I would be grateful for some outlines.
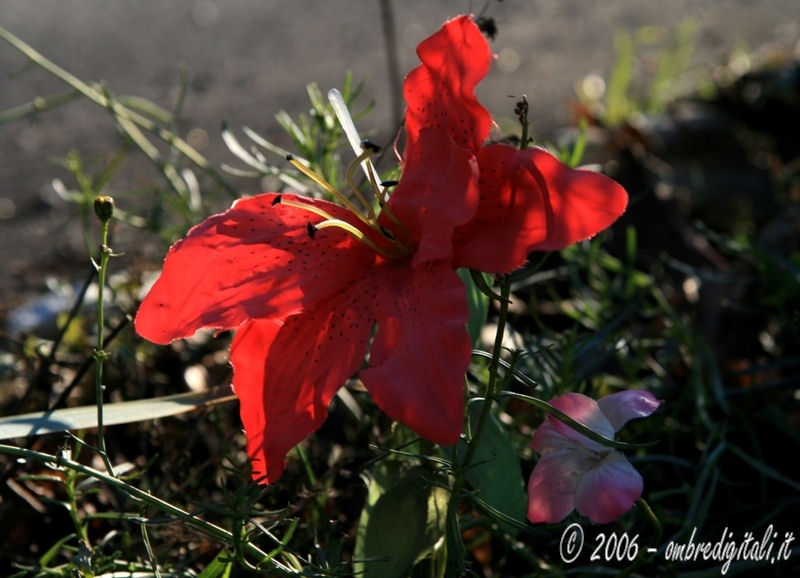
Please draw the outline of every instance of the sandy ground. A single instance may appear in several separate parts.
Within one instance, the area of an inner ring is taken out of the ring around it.
[[[84,81],[102,81],[115,95],[136,94],[169,108],[175,103],[182,66],[189,74],[189,90],[179,130],[184,137],[194,131],[198,148],[216,165],[232,159],[222,144],[218,129],[224,119],[233,127],[248,125],[280,142],[280,132],[273,116],[282,108],[293,114],[308,109],[305,85],[314,80],[324,89],[340,86],[347,70],[367,83],[362,102],[375,101],[375,110],[358,127],[380,141],[392,133],[390,83],[378,0],[225,0],[57,1],[2,0],[0,24]],[[480,98],[496,116],[511,116],[514,95],[526,94],[533,105],[533,134],[548,137],[569,123],[576,83],[592,72],[607,77],[614,64],[614,33],[651,26],[655,32],[667,36],[683,21],[691,21],[695,30],[694,70],[710,71],[725,62],[736,48],[794,50],[800,36],[800,11],[795,0],[672,0],[663,3],[650,0],[508,0],[489,4],[487,15],[495,19],[499,33],[492,46],[498,57],[488,80],[480,88]],[[71,280],[83,279],[88,261],[76,208],[61,201],[50,186],[53,178],[69,179],[69,174],[53,160],[76,148],[87,159],[120,145],[113,123],[96,105],[77,101],[56,110],[0,126],[0,319],[19,302],[43,290],[43,278],[51,272]],[[419,41],[436,30],[445,19],[463,12],[480,12],[484,3],[464,0],[397,0],[393,2],[401,72],[416,66],[414,48]],[[24,56],[0,41],[0,111],[65,89],[64,85],[45,72],[27,65]],[[142,186],[153,179],[152,174],[140,175],[135,162],[115,185]],[[644,71],[653,66],[653,53],[644,50],[639,64]],[[119,247],[131,255],[137,248]]]

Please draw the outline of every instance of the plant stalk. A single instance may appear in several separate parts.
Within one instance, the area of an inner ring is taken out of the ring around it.
[[[104,393],[103,376],[104,362],[107,358],[107,352],[103,349],[104,341],[104,291],[108,261],[111,255],[111,251],[108,245],[109,226],[113,209],[113,200],[109,197],[98,196],[95,200],[95,210],[101,223],[100,261],[96,264],[98,277],[98,287],[96,315],[97,319],[97,342],[94,354],[95,360],[95,392],[97,411],[97,448],[109,474],[116,477],[113,466],[107,454],[104,434],[103,411]]]
[[[234,545],[234,537],[232,533],[225,529],[210,522],[198,518],[190,513],[130,484],[123,480],[62,456],[56,456],[19,447],[0,444],[0,453],[10,454],[26,459],[31,459],[44,463],[52,464],[57,467],[66,468],[87,475],[121,491],[126,496],[134,500],[143,502],[166,513],[208,536],[226,544]],[[241,544],[243,551],[260,561],[269,559],[270,556],[250,541],[246,541]],[[298,574],[272,558],[271,561],[278,570],[291,574]]]

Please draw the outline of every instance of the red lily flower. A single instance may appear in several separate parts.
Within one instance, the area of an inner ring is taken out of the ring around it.
[[[474,87],[488,72],[491,56],[488,44],[469,17],[461,15],[417,47],[422,64],[405,81],[407,139],[402,179],[377,216],[369,210],[360,211],[342,196],[345,206],[294,195],[269,193],[237,201],[227,212],[213,216],[194,228],[168,252],[162,274],[140,307],[135,326],[141,336],[160,344],[191,335],[201,327],[235,330],[230,354],[255,481],[273,483],[283,472],[286,452],[323,423],[331,397],[362,365],[374,324],[378,324],[366,367],[359,375],[376,402],[389,415],[425,437],[443,444],[456,443],[462,428],[464,375],[471,358],[471,345],[465,326],[468,314],[464,286],[454,271],[461,266],[493,273],[506,273],[522,265],[532,250],[556,250],[602,231],[624,212],[628,196],[619,185],[601,174],[572,170],[541,149],[519,150],[500,144],[484,145],[492,120],[474,96]]]

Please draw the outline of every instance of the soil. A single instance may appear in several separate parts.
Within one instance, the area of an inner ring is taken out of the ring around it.
[[[139,95],[171,110],[177,100],[182,69],[188,76],[188,91],[177,131],[183,136],[194,135],[194,144],[215,166],[232,160],[219,135],[222,120],[237,128],[247,125],[282,145],[289,145],[273,116],[283,108],[293,115],[309,109],[305,86],[314,80],[324,90],[341,85],[346,71],[367,82],[360,102],[376,104],[372,113],[358,124],[378,142],[386,142],[394,131],[389,77],[379,1],[298,2],[294,0],[212,2],[208,0],[174,2],[110,0],[102,3],[68,0],[50,3],[4,0],[0,24],[58,64],[84,81],[99,81],[115,95]],[[485,15],[494,19],[498,32],[492,46],[498,56],[489,79],[480,89],[480,98],[499,121],[513,118],[513,95],[527,94],[532,106],[533,135],[546,141],[557,138],[558,129],[571,124],[577,84],[591,72],[608,79],[616,59],[613,39],[620,30],[648,32],[660,41],[637,52],[637,69],[646,77],[653,74],[657,54],[683,21],[694,27],[693,79],[711,75],[741,48],[757,54],[773,50],[792,53],[800,36],[800,17],[794,0],[724,1],[674,0],[658,3],[647,0],[590,2],[574,0],[509,1],[488,3]],[[69,151],[76,150],[84,161],[118,150],[122,144],[108,113],[83,99],[0,127],[0,321],[18,304],[45,291],[45,277],[55,275],[72,283],[84,278],[89,262],[79,208],[57,197],[51,183],[60,178],[69,189],[76,185],[62,164]],[[448,18],[463,12],[481,12],[482,3],[460,0],[387,2],[393,7],[400,71],[408,71],[416,64],[415,46]],[[0,42],[0,111],[66,90],[62,82],[35,66],[9,45]],[[108,192],[148,187],[158,176],[146,162],[127,161]],[[161,249],[138,243],[131,231],[121,228],[114,244],[131,259],[157,263]],[[254,192],[254,181],[234,181],[245,192]],[[221,206],[230,199],[211,200]]]

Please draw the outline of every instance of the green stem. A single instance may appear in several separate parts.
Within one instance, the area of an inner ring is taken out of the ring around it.
[[[653,527],[655,531],[655,536],[652,542],[654,544],[659,544],[662,538],[663,530],[661,523],[647,502],[642,498],[636,499],[636,504],[642,510]],[[653,558],[647,554],[645,547],[639,550],[639,554],[634,562],[620,572],[618,576],[624,578],[631,575],[647,561]]]
[[[97,425],[98,451],[102,458],[108,472],[112,476],[116,475],[107,453],[104,435],[103,412],[103,399],[104,395],[103,374],[104,362],[107,356],[103,348],[104,340],[104,290],[107,266],[111,251],[108,245],[109,219],[102,220],[100,252],[100,262],[98,266],[97,325],[97,343],[95,353],[95,373],[96,377],[95,386],[97,413]]]
[[[455,552],[454,556],[449,556],[446,576],[453,576],[460,575],[463,570],[459,565],[465,555],[465,550],[459,528],[455,527],[458,523],[457,510],[457,505],[460,498],[468,469],[474,457],[481,435],[489,416],[493,400],[496,395],[502,345],[508,311],[511,282],[507,275],[500,280],[501,292],[499,298],[500,308],[494,346],[489,368],[489,377],[485,397],[477,425],[474,429],[469,427],[467,448],[464,457],[457,466],[455,473],[455,478],[448,505],[448,511],[447,524],[454,526],[449,528],[447,534],[449,551]]]
[[[77,533],[79,539],[88,544],[90,544],[85,526],[78,514],[79,511],[77,502],[76,481],[76,472],[70,471],[66,474],[65,484],[65,488],[69,503],[69,514]]]
[[[302,445],[298,444],[294,448],[303,465],[304,469],[309,480],[310,485],[314,492],[318,492],[314,501],[315,505],[311,512],[312,523],[315,528],[319,527],[323,516],[321,513],[325,508],[326,497],[324,492],[319,492],[318,479],[314,472],[313,467],[309,458]]]
[[[225,544],[234,545],[234,537],[232,533],[219,526],[196,517],[190,513],[167,502],[120,479],[66,458],[8,445],[0,444],[0,453],[4,453],[51,464],[87,475],[117,489],[133,500],[138,500],[158,509],[173,517],[182,521],[193,528]],[[249,540],[241,544],[243,551],[259,560],[268,560],[270,556]],[[287,573],[297,575],[294,571],[273,559],[271,561],[277,569]],[[280,544],[279,540],[275,539],[276,543]]]
[[[484,401],[478,422],[470,438],[466,453],[460,464],[460,469],[466,470],[471,463],[478,445],[478,441],[484,428],[491,410],[492,403],[497,394],[497,383],[499,375],[500,358],[508,310],[511,281],[505,276],[500,282],[500,309],[498,319],[498,324],[489,369],[489,377]]]
[[[25,104],[5,110],[0,113],[0,125],[60,106],[80,96],[79,92],[73,89],[68,91],[46,97],[37,97]]]
[[[161,575],[159,571],[158,564],[151,546],[145,521],[140,521],[140,527],[143,543],[154,574],[155,578],[161,578]]]
[[[657,544],[660,543],[663,533],[663,528],[660,521],[649,505],[647,501],[642,498],[640,498],[635,502],[645,514],[653,527],[655,532],[655,536],[653,542]]]

